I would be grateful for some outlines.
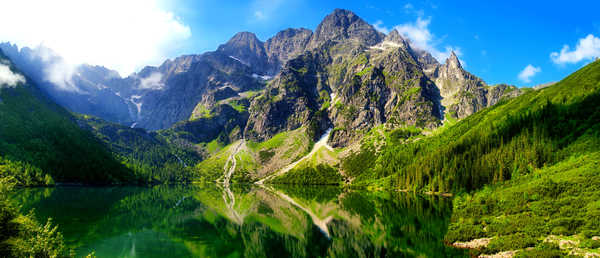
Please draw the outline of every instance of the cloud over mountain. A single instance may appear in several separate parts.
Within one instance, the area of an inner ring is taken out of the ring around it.
[[[0,88],[9,87],[14,87],[19,83],[24,83],[25,79],[22,75],[15,73],[11,71],[9,66],[5,64],[0,63]]]
[[[171,12],[164,10],[158,0],[133,0],[129,1],[111,0],[100,1],[84,0],[59,0],[51,1],[19,0],[2,3],[2,14],[0,18],[0,24],[12,26],[0,26],[0,38],[22,46],[36,47],[42,45],[52,49],[62,56],[70,63],[75,64],[86,63],[110,67],[117,70],[123,76],[128,75],[144,65],[151,64],[157,64],[168,57],[168,53],[178,47],[177,43],[191,36],[191,29]]]

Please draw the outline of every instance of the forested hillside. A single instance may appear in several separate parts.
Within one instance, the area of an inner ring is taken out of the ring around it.
[[[202,158],[197,152],[195,146],[191,144],[184,144],[174,143],[178,140],[170,136],[166,132],[164,136],[156,132],[149,132],[140,128],[132,128],[105,121],[98,118],[86,115],[77,115],[78,122],[85,128],[93,133],[112,152],[113,156],[119,160],[132,170],[138,183],[143,184],[176,183],[190,183],[197,175],[193,169],[194,165],[198,163]]]
[[[32,176],[43,177],[48,173],[56,182],[78,182],[92,184],[101,184],[122,182],[132,180],[132,175],[128,169],[113,158],[103,145],[89,132],[80,128],[72,115],[62,108],[48,100],[36,87],[27,81],[26,83],[20,83],[13,87],[0,87],[0,156],[5,160],[0,163],[19,162],[27,168],[22,171],[31,171]],[[0,58],[3,63],[9,62],[0,52]],[[11,71],[18,73],[11,64]],[[6,174],[10,169],[3,170]]]
[[[350,176],[355,177],[358,184],[376,184],[386,187],[437,192],[455,192],[476,190],[487,184],[501,182],[524,175],[530,174],[537,170],[557,163],[561,161],[600,149],[600,76],[600,62],[596,61],[552,86],[541,90],[531,91],[515,99],[503,102],[470,116],[454,125],[439,130],[436,135],[429,137],[417,137],[399,132],[391,132],[384,146],[377,146],[374,141],[364,143],[360,151],[350,156],[344,163],[344,169]]]

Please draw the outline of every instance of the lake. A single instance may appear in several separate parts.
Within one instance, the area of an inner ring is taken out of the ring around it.
[[[63,235],[66,243],[80,257],[93,252],[99,257],[406,257],[435,257],[464,256],[465,252],[444,245],[443,238],[447,228],[452,209],[451,199],[394,192],[372,192],[343,189],[335,187],[309,187],[234,185],[228,188],[211,185],[195,186],[119,187],[68,187],[19,189],[12,198],[22,205],[23,212],[34,208],[39,221],[45,221],[51,217]]]

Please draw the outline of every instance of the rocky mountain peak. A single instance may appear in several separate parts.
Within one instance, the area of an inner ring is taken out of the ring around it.
[[[315,48],[329,40],[338,40],[353,39],[370,46],[379,43],[385,36],[383,33],[379,32],[371,25],[366,22],[353,12],[348,10],[339,9],[335,9],[331,14],[327,15],[324,19],[318,26],[310,42],[309,47],[310,49]]]
[[[269,58],[269,62],[276,64],[277,69],[290,59],[299,55],[304,51],[312,35],[312,31],[308,29],[302,28],[297,29],[293,28],[289,28],[279,32],[273,37],[267,40],[264,47]]]
[[[445,63],[448,68],[453,69],[462,69],[462,66],[457,56],[454,51],[452,51],[450,56],[447,58]]]
[[[267,67],[269,67],[267,60],[267,55],[264,47],[264,43],[259,40],[254,33],[248,32],[239,32],[232,37],[228,42],[218,47],[217,52],[243,64],[252,68],[253,72],[260,74],[264,73]]]
[[[393,29],[385,38],[385,40],[399,43],[401,42],[405,42],[405,40],[396,29]]]
[[[387,35],[386,36],[383,42],[384,44],[388,43],[393,43],[393,45],[397,45],[406,50],[410,49],[410,46],[408,41],[395,29],[394,29]]]
[[[247,46],[258,45],[262,44],[255,34],[251,32],[238,32],[226,43],[225,44],[220,46],[219,48],[231,47],[232,46],[240,47]]]

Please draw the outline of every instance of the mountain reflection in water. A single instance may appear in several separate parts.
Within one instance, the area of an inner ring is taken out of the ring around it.
[[[35,209],[36,216],[43,222],[50,216],[64,236],[67,244],[79,256],[94,252],[99,257],[405,257],[428,257],[465,256],[464,252],[445,246],[442,241],[447,228],[452,206],[451,199],[424,197],[403,193],[358,191],[331,187],[232,185],[226,188],[212,185],[196,186],[160,186],[151,188],[131,187],[96,188],[92,187],[66,187],[21,189],[12,197],[26,210]]]

